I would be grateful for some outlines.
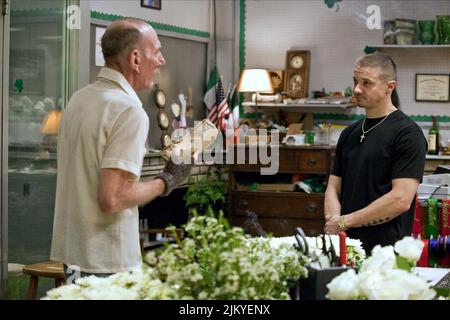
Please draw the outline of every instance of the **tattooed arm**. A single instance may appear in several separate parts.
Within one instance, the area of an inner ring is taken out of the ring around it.
[[[392,179],[392,189],[390,192],[379,198],[366,207],[352,213],[344,216],[344,222],[347,229],[355,227],[370,226],[381,224],[393,219],[408,210],[415,196],[419,184],[418,180],[411,178]],[[338,226],[339,217],[334,217],[325,223],[325,231],[334,234],[338,233],[340,230]]]

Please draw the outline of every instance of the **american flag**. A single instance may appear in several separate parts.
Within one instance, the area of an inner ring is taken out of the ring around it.
[[[209,120],[218,127],[222,131],[226,130],[227,124],[226,119],[229,117],[230,113],[226,97],[224,91],[221,79],[219,79],[216,88],[216,102],[213,107],[212,107],[208,116],[208,120]]]

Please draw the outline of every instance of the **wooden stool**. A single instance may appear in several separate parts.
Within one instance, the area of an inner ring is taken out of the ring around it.
[[[54,261],[49,261],[33,264],[27,265],[23,267],[23,274],[30,274],[30,280],[27,295],[27,300],[34,300],[36,299],[39,277],[46,277],[55,279],[55,287],[57,287],[65,284],[65,279],[63,263]]]

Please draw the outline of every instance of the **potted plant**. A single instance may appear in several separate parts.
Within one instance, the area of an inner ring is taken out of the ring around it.
[[[216,212],[222,208],[225,202],[225,195],[227,191],[226,182],[221,179],[221,173],[217,170],[213,170],[208,172],[207,176],[202,178],[197,182],[191,184],[188,188],[184,198],[186,208],[189,208],[189,212],[191,213],[192,209],[196,209],[198,213],[205,214],[209,210],[213,209]]]

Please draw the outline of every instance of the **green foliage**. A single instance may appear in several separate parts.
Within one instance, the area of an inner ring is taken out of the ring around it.
[[[441,297],[446,299],[450,299],[450,289],[448,288],[439,288],[433,287],[433,288],[436,292],[436,296],[437,298]]]
[[[402,269],[409,272],[412,270],[416,263],[414,260],[403,257],[399,255],[396,255],[396,262],[397,268]]]
[[[213,208],[213,207],[218,201],[225,202],[226,185],[225,181],[221,180],[220,174],[217,170],[209,172],[207,176],[203,178],[199,181],[190,185],[184,197],[185,205],[188,208],[196,208],[200,213],[204,213]]]
[[[282,245],[276,248],[271,247],[268,241],[251,240],[246,236],[241,228],[232,228],[221,211],[216,216],[210,208],[205,215],[198,215],[194,208],[192,218],[185,227],[188,237],[176,244],[172,244],[163,251],[156,253],[152,251],[146,257],[145,261],[154,272],[155,276],[165,285],[171,288],[176,288],[173,298],[180,299],[217,299],[221,300],[276,299],[289,299],[289,288],[300,279],[307,276],[306,259],[291,245]]]

